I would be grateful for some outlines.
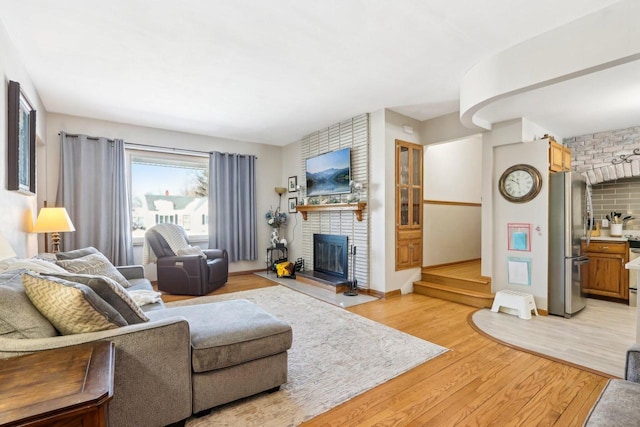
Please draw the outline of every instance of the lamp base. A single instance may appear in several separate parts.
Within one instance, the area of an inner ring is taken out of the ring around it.
[[[60,244],[60,236],[59,232],[53,232],[51,237],[52,247],[52,253],[54,253],[54,254],[59,252]]]

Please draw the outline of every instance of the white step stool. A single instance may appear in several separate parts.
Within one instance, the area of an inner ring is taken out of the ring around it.
[[[531,319],[531,311],[533,310],[536,316],[538,316],[537,308],[534,300],[533,295],[516,291],[506,290],[501,290],[496,293],[491,310],[493,312],[498,312],[502,307],[502,311],[509,314],[518,315],[519,318],[528,320]]]

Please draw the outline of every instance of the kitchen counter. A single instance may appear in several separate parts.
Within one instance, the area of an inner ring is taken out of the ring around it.
[[[591,241],[619,241],[623,242],[628,240],[628,238],[626,237],[620,237],[602,236],[599,236],[595,237],[591,237]],[[587,238],[583,238],[584,241]]]

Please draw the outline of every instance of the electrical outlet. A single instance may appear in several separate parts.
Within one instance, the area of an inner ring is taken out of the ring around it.
[[[602,219],[602,227],[609,227],[609,220],[605,219]]]

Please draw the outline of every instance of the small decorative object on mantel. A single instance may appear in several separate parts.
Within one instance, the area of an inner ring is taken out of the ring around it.
[[[555,138],[553,138],[555,137],[548,134],[544,134],[543,137],[543,139],[547,139],[551,142],[556,142]]]

